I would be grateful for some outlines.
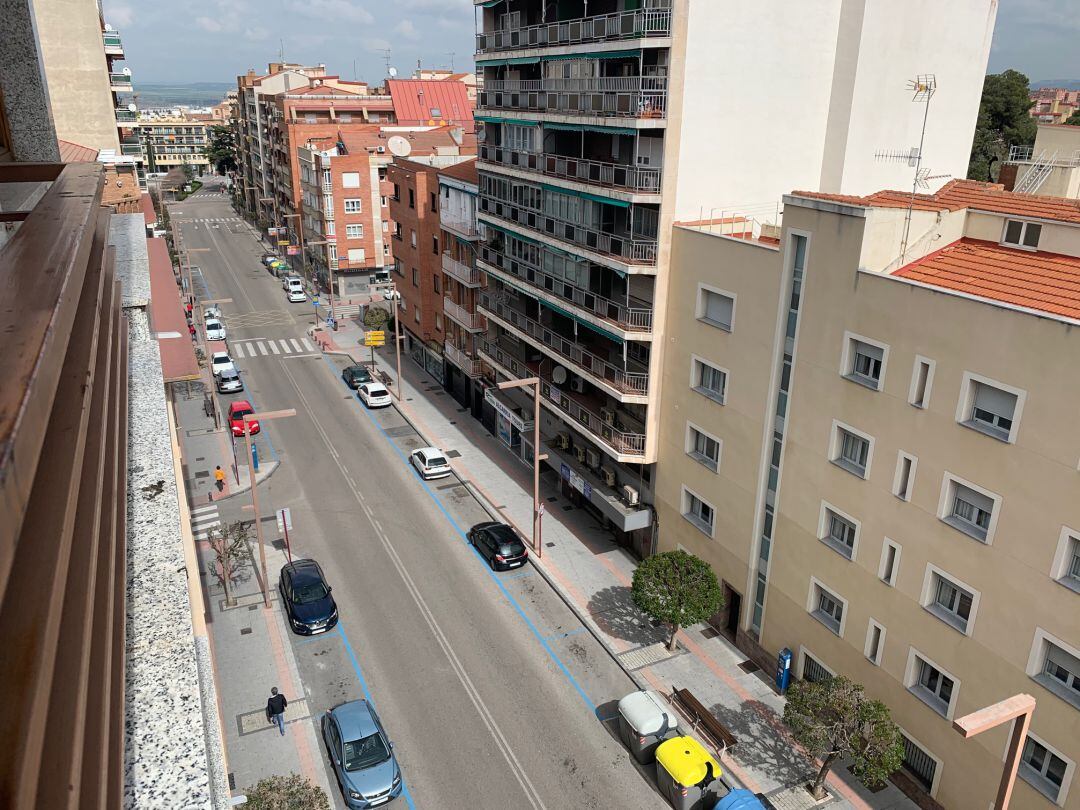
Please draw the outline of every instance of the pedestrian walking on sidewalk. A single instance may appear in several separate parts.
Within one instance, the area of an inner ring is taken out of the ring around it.
[[[271,696],[268,700],[266,710],[268,721],[277,724],[281,736],[284,736],[284,713],[288,703],[286,698],[278,692],[277,687],[272,687],[271,692]]]
[[[214,474],[216,486],[219,492],[222,492],[224,488],[225,478],[225,474],[220,465],[217,465]]]

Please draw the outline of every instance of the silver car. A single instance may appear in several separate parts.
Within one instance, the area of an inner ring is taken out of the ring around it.
[[[219,393],[235,393],[245,390],[240,377],[239,372],[234,368],[223,370],[216,378],[216,388]]]

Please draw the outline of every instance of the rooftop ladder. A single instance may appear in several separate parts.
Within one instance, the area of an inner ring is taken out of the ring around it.
[[[1043,150],[1028,170],[1016,184],[1012,190],[1017,193],[1036,194],[1046,180],[1054,167],[1057,156],[1057,151],[1047,158],[1047,151]]]

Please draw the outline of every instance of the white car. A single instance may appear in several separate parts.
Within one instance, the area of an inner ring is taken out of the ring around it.
[[[384,385],[372,382],[361,384],[358,389],[358,393],[361,400],[370,408],[387,407],[391,405],[391,395]]]
[[[224,324],[215,319],[210,319],[205,322],[205,327],[206,339],[209,341],[222,341],[226,339],[226,330]]]
[[[302,288],[296,287],[288,289],[287,297],[289,302],[294,303],[298,303],[306,301],[307,297]]]
[[[203,309],[203,315],[204,321],[217,320],[221,320],[222,317],[222,313],[220,309],[217,305],[211,305]]]
[[[444,453],[436,447],[426,447],[415,450],[408,458],[423,480],[445,477],[452,474],[452,470]]]
[[[302,288],[302,281],[298,276],[292,275],[286,275],[282,277],[282,288],[287,290],[292,286],[298,286]]]
[[[235,367],[231,358],[227,352],[216,352],[211,355],[211,370],[214,376],[218,376],[222,371],[227,370],[236,371]]]

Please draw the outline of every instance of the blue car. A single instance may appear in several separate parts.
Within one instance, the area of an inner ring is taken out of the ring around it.
[[[279,582],[279,589],[290,625],[295,633],[302,635],[313,635],[331,630],[338,623],[338,610],[321,568],[316,561],[309,559],[299,559],[282,566]]]
[[[382,805],[399,796],[403,788],[400,770],[390,742],[374,710],[366,700],[356,700],[341,704],[327,711],[322,717],[322,733],[333,768],[347,806],[364,810]]]

